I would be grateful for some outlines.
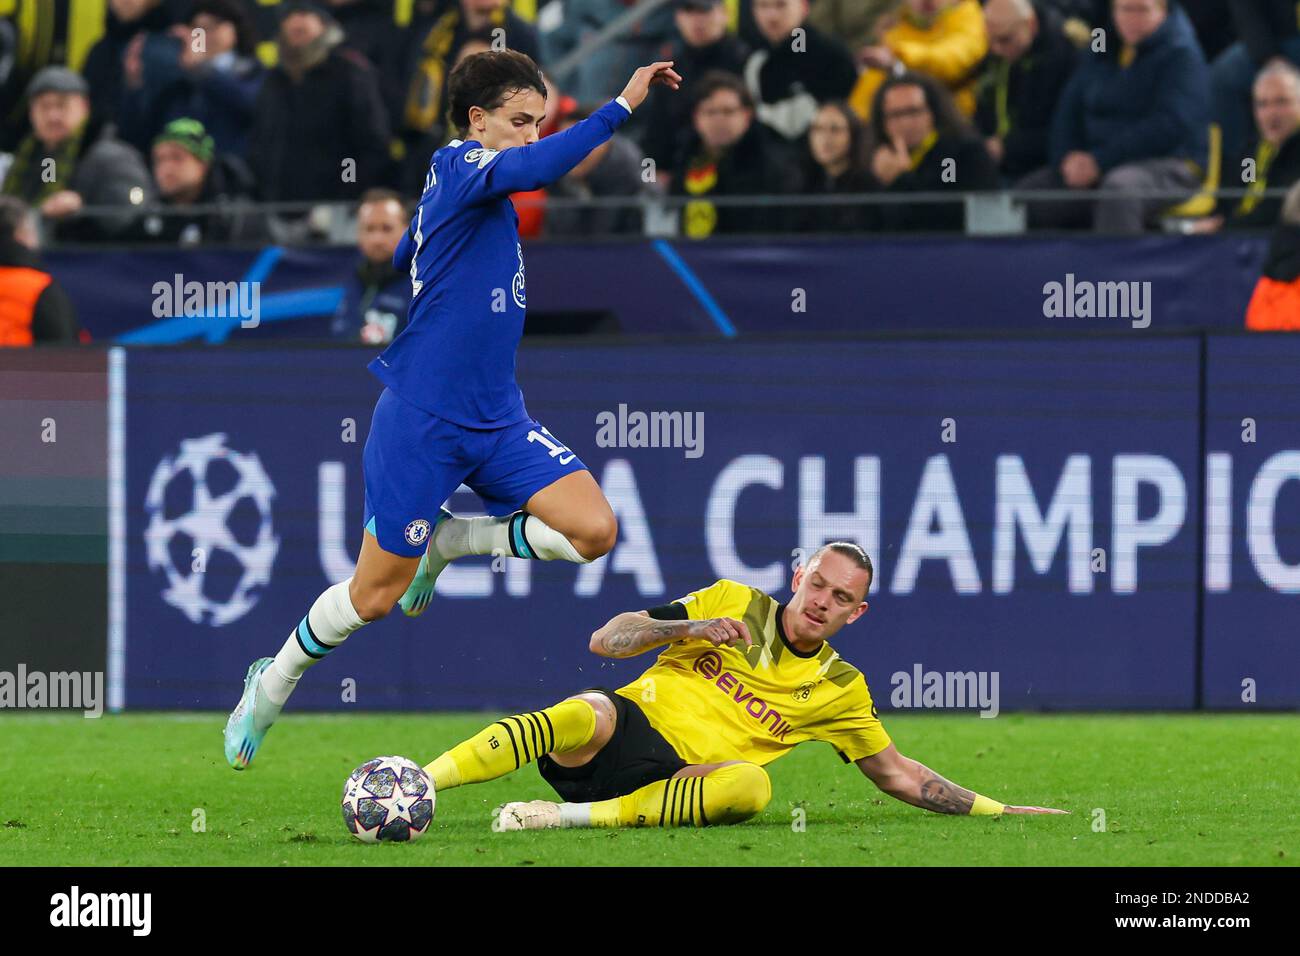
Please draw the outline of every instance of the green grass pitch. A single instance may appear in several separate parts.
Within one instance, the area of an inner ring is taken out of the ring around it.
[[[337,802],[350,769],[373,755],[397,753],[424,763],[497,716],[480,714],[318,715],[291,712],[275,728],[252,769],[239,774],[226,767],[220,748],[224,714],[136,714],[91,720],[54,714],[10,714],[0,719],[0,864],[7,865],[1087,865],[1295,865],[1300,858],[1300,819],[1294,811],[1296,781],[1300,779],[1300,715],[1005,715],[990,721],[971,715],[886,715],[886,725],[899,748],[955,782],[1006,802],[1059,806],[1070,817],[946,818],[886,798],[824,744],[808,743],[770,766],[774,798],[760,817],[738,826],[691,830],[573,830],[502,834],[490,831],[490,810],[504,800],[555,797],[531,766],[497,781],[440,793],[433,828],[410,845],[361,845],[345,832]]]

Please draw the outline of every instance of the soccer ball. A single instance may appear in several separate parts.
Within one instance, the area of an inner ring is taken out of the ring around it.
[[[345,782],[341,804],[344,824],[355,837],[365,843],[413,841],[427,831],[434,815],[435,789],[429,774],[412,760],[398,756],[380,756],[367,761],[353,771]]]

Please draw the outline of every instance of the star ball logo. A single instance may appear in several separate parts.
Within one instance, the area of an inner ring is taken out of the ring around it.
[[[256,452],[241,452],[227,448],[225,433],[181,440],[178,454],[164,456],[154,470],[146,496],[145,511],[150,520],[144,531],[148,567],[166,583],[161,598],[184,614],[192,623],[220,627],[238,620],[252,610],[270,581],[280,541],[273,529],[271,507],[277,493]]]

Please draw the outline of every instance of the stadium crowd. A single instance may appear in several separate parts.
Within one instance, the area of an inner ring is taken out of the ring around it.
[[[1057,199],[1031,204],[1030,225],[1135,234],[1178,212],[1188,232],[1275,224],[1281,201],[1261,194],[1300,180],[1300,3],[1263,0],[760,0],[671,0],[615,40],[564,65],[553,93],[546,131],[561,128],[616,93],[637,64],[670,57],[687,81],[679,96],[656,96],[615,139],[550,192],[570,199],[665,192],[685,197],[682,232],[690,237],[741,231],[960,229],[964,214],[958,202],[796,207],[714,204],[718,197],[1046,189],[1056,198],[1101,189],[1097,202]],[[71,47],[74,13],[51,36],[23,37],[19,18],[0,30],[3,102],[0,150],[9,153],[2,192],[34,204],[62,238],[179,242],[259,239],[266,223],[241,204],[356,200],[369,188],[386,188],[413,200],[432,152],[457,133],[446,126],[446,77],[460,59],[502,45],[530,54],[546,68],[561,63],[593,33],[635,4],[630,0],[554,0],[539,11],[534,0],[473,0],[110,0],[96,40],[80,57]],[[641,229],[638,210],[603,206],[547,214],[544,196],[520,204],[524,233],[568,234]],[[1198,192],[1218,186],[1249,188],[1250,195],[1218,206]],[[77,217],[83,206],[122,207],[120,216]],[[223,207],[184,216],[184,206]],[[174,215],[146,215],[156,203]]]
[[[342,201],[360,210],[358,250],[374,270],[372,291],[395,285],[379,245],[365,245],[366,218],[396,235],[421,187],[431,153],[458,133],[446,124],[447,76],[463,57],[502,46],[525,52],[541,63],[552,91],[543,136],[574,122],[615,94],[638,64],[670,58],[686,80],[680,93],[654,95],[617,135],[548,191],[515,197],[523,236],[642,232],[644,205],[553,201],[678,196],[681,235],[695,238],[744,232],[961,231],[966,215],[959,193],[1013,188],[1044,193],[1028,204],[1029,227],[1133,234],[1162,227],[1197,233],[1275,227],[1283,216],[1280,192],[1300,180],[1300,4],[1292,0],[711,0],[670,0],[604,45],[585,47],[592,35],[637,4],[628,0],[107,0],[106,7],[58,1],[59,17],[31,20],[0,4],[0,104],[0,192],[33,208],[58,240],[181,243],[319,239],[321,227],[309,204]],[[901,199],[925,192],[928,200],[810,205],[803,198],[875,194]],[[767,204],[726,200],[757,195],[777,198]],[[1242,194],[1217,200],[1215,190],[1231,188]],[[361,331],[386,341],[392,329]],[[5,221],[24,220],[13,206]]]

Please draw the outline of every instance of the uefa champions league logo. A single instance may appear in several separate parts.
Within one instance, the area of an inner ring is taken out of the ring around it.
[[[219,627],[240,619],[256,605],[263,588],[269,584],[279,541],[273,532],[271,508],[276,492],[257,455],[227,449],[223,432],[181,441],[179,455],[163,458],[154,471],[144,505],[150,521],[144,532],[149,569],[164,576],[167,586],[160,596],[193,622]]]

